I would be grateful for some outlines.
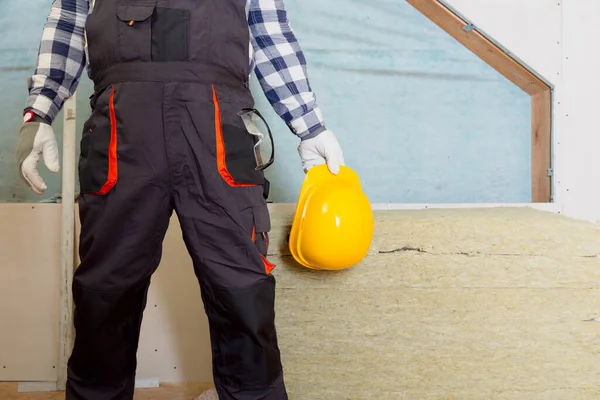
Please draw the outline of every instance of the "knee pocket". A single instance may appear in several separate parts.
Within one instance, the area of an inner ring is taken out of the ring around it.
[[[282,370],[275,326],[274,302],[275,298],[275,278],[269,277],[250,287],[233,290],[218,288],[202,287],[203,298],[210,324],[211,342],[213,353],[213,366],[217,377],[221,383],[231,387],[247,389],[259,389],[268,387],[280,377]]]

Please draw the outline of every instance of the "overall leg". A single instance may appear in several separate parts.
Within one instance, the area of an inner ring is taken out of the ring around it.
[[[143,312],[151,276],[157,267],[161,257],[161,248],[172,210],[162,127],[162,84],[123,83],[110,87],[92,101],[93,114],[87,123],[83,137],[79,170],[81,190],[79,205],[81,225],[80,250],[81,263],[75,272],[73,287],[75,310],[74,321],[76,332],[75,345],[68,365],[67,400],[133,400],[137,349]]]
[[[173,150],[179,152],[181,179],[175,183],[175,208],[181,223],[185,242],[194,262],[195,271],[201,286],[202,296],[209,321],[213,356],[214,379],[220,400],[287,400],[275,326],[275,279],[270,273],[273,266],[265,259],[270,222],[262,185],[236,182],[257,180],[252,167],[244,179],[243,164],[247,162],[254,163],[252,137],[243,130],[243,123],[236,114],[242,107],[251,105],[251,97],[221,88],[223,102],[217,105],[216,93],[200,84],[198,88],[181,88],[180,93],[185,97],[186,90],[195,90],[194,98],[179,109],[182,135],[176,135],[180,141]],[[224,142],[231,143],[232,135],[241,134],[239,145],[224,146]],[[241,164],[235,161],[237,154],[247,158]],[[226,127],[226,132],[221,132],[221,124]],[[234,175],[226,177],[230,170]],[[225,150],[229,151],[229,157],[224,154]]]

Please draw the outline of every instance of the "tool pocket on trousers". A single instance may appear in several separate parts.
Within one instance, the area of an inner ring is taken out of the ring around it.
[[[151,57],[152,61],[166,62],[189,61],[188,49],[189,43],[189,31],[190,11],[188,10],[157,7],[152,19],[151,52]]]
[[[146,1],[138,1],[134,2],[130,0],[128,1],[121,1],[117,7],[117,16],[119,20],[118,29],[118,50],[120,62],[143,61],[150,61],[152,48],[152,16],[154,12],[156,4],[156,0]]]
[[[262,258],[266,274],[270,274],[275,267],[275,266],[267,260],[267,257],[269,245],[269,233],[271,229],[271,222],[268,208],[266,205],[252,207],[253,219],[254,223],[252,237],[254,243]]]
[[[215,112],[216,150],[217,166],[220,174],[227,183],[232,186],[251,186],[264,184],[264,173],[257,169],[255,153],[254,154],[255,137],[247,131],[238,113],[243,107],[238,107],[237,103],[225,102],[220,103],[216,90],[213,87],[213,100]]]
[[[256,206],[252,208],[254,223],[254,228],[253,239],[256,246],[259,251],[262,255],[266,257],[267,255],[269,243],[269,233],[271,229],[270,217],[267,205],[262,206]]]
[[[80,145],[81,149],[78,169],[80,192],[99,195],[105,195],[113,188],[118,179],[117,142],[117,128],[114,102],[115,90],[112,86],[107,102],[103,94],[98,100],[92,116],[85,124]]]

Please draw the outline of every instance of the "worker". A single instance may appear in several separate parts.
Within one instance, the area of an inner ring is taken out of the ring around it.
[[[252,150],[255,144],[239,113],[255,107],[248,82],[254,70],[270,104],[299,140],[298,149],[304,171],[325,162],[334,175],[344,163],[342,151],[333,133],[326,128],[308,79],[305,58],[290,26],[282,0],[54,0],[43,31],[35,73],[29,80],[29,95],[17,146],[18,168],[23,179],[37,195],[47,188],[37,169],[40,156],[50,171],[59,171],[59,155],[52,123],[67,99],[74,94],[84,68],[94,83],[90,117],[84,124],[78,170],[80,187],[79,208],[81,227],[79,250],[81,261],[75,272],[73,284],[75,343],[67,365],[66,400],[117,400],[133,398],[137,347],[150,279],[161,258],[161,246],[173,211],[177,212],[187,249],[192,259],[209,322],[215,387],[220,400],[287,400],[274,320],[275,280],[270,271],[275,267],[266,259],[270,221],[266,203],[268,184]]]

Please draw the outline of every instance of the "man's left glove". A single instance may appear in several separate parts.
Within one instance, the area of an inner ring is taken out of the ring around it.
[[[48,188],[38,171],[37,166],[41,154],[47,168],[52,172],[58,172],[60,169],[60,164],[58,147],[53,128],[42,118],[28,112],[25,116],[23,124],[20,129],[17,147],[17,155],[18,166],[21,177],[30,187],[36,194],[41,195]]]
[[[334,174],[338,174],[340,170],[340,166],[344,166],[344,159],[342,150],[334,134],[329,130],[325,130],[315,137],[301,141],[298,150],[302,161],[302,165],[305,172],[317,165],[327,164],[330,171]]]

